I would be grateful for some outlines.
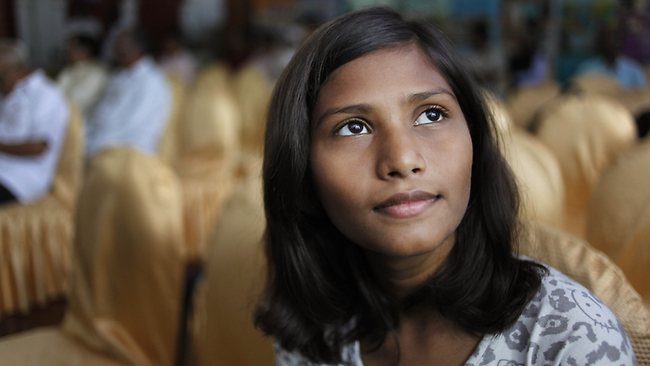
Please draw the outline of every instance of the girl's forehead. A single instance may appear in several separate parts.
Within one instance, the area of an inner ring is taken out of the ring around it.
[[[318,109],[318,103],[328,103],[333,101],[348,102],[348,98],[366,99],[380,94],[385,97],[406,95],[440,89],[452,91],[444,75],[432,61],[428,54],[413,42],[396,46],[383,48],[369,52],[344,64],[332,72],[320,88],[315,108]]]
[[[387,45],[364,53],[359,55],[340,65],[330,72],[323,84],[324,84],[337,74],[343,68],[351,64],[361,63],[365,60],[372,59],[374,62],[385,59],[387,55],[402,55],[405,57],[416,57],[428,63],[431,68],[436,70],[439,69],[425,48],[418,43],[410,41],[401,43]]]

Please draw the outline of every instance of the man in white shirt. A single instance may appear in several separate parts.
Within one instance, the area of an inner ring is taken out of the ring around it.
[[[147,54],[146,42],[143,35],[138,30],[124,29],[117,35],[115,46],[115,56],[120,69],[112,74],[101,98],[93,112],[86,129],[86,157],[89,158],[103,148],[114,146],[130,146],[149,153],[156,153],[158,143],[170,114],[171,90],[164,75],[156,64]]]
[[[65,135],[69,111],[63,94],[56,85],[45,76],[40,70],[32,71],[27,67],[26,56],[23,48],[18,42],[11,40],[0,40],[0,127],[0,204],[15,201],[23,203],[35,200],[45,193],[50,187],[58,160],[60,148]]]

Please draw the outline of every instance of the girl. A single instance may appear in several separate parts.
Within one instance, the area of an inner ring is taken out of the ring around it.
[[[612,313],[585,289],[551,268],[517,257],[517,194],[514,181],[494,142],[491,122],[480,91],[440,32],[404,20],[392,10],[375,8],[344,15],[316,31],[299,50],[276,86],[268,118],[263,176],[267,224],[266,253],[269,267],[266,293],[255,314],[256,325],[276,339],[276,364],[281,365],[455,365],[580,364],[604,362],[631,365],[635,357],[624,331]]]

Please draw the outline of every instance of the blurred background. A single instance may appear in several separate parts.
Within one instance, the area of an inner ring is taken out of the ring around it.
[[[80,31],[92,34],[105,43],[117,25],[138,24],[150,35],[155,54],[161,55],[164,36],[173,32],[181,36],[187,47],[204,61],[219,57],[235,65],[240,63],[258,47],[262,47],[261,36],[279,36],[286,42],[297,44],[311,28],[344,12],[370,5],[388,5],[411,17],[432,20],[442,28],[476,59],[481,59],[481,69],[502,89],[513,83],[514,74],[530,68],[536,62],[543,64],[550,76],[565,84],[575,73],[580,63],[597,54],[598,30],[604,27],[616,32],[624,54],[646,64],[650,62],[650,7],[645,0],[328,0],[73,0],[0,0],[0,37],[18,37],[26,43],[34,66],[43,67],[55,74],[64,64],[64,44],[67,35]]]

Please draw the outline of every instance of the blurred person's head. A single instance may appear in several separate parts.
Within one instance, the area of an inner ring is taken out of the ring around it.
[[[19,41],[11,39],[0,39],[0,94],[5,95],[11,92],[18,81],[24,77],[29,73],[29,69],[27,65],[27,57],[25,48]]]
[[[489,41],[489,31],[487,22],[484,18],[476,21],[471,24],[470,38],[470,42],[471,46],[477,50],[482,50],[488,47]]]
[[[307,33],[310,34],[327,21],[323,15],[316,11],[312,10],[308,10],[298,16],[297,22],[302,25]]]
[[[96,58],[99,52],[99,44],[96,39],[87,35],[78,34],[68,37],[66,44],[66,53],[67,61],[71,64]]]
[[[605,27],[601,27],[598,32],[598,36],[596,40],[597,44],[598,44],[597,49],[598,53],[604,58],[607,64],[613,65],[619,53],[619,47],[618,42],[617,35],[615,31],[609,28]]]
[[[149,49],[149,44],[146,36],[142,30],[135,28],[128,28],[120,31],[117,36],[115,41],[114,48],[115,60],[120,67],[130,67],[143,57],[148,54]]]
[[[173,55],[178,52],[182,51],[185,47],[184,41],[182,36],[178,30],[171,30],[164,35],[161,41],[160,46],[160,52],[161,56],[169,55]]]
[[[643,112],[638,116],[636,117],[637,135],[640,139],[643,139],[650,134],[650,110],[647,111]]]

